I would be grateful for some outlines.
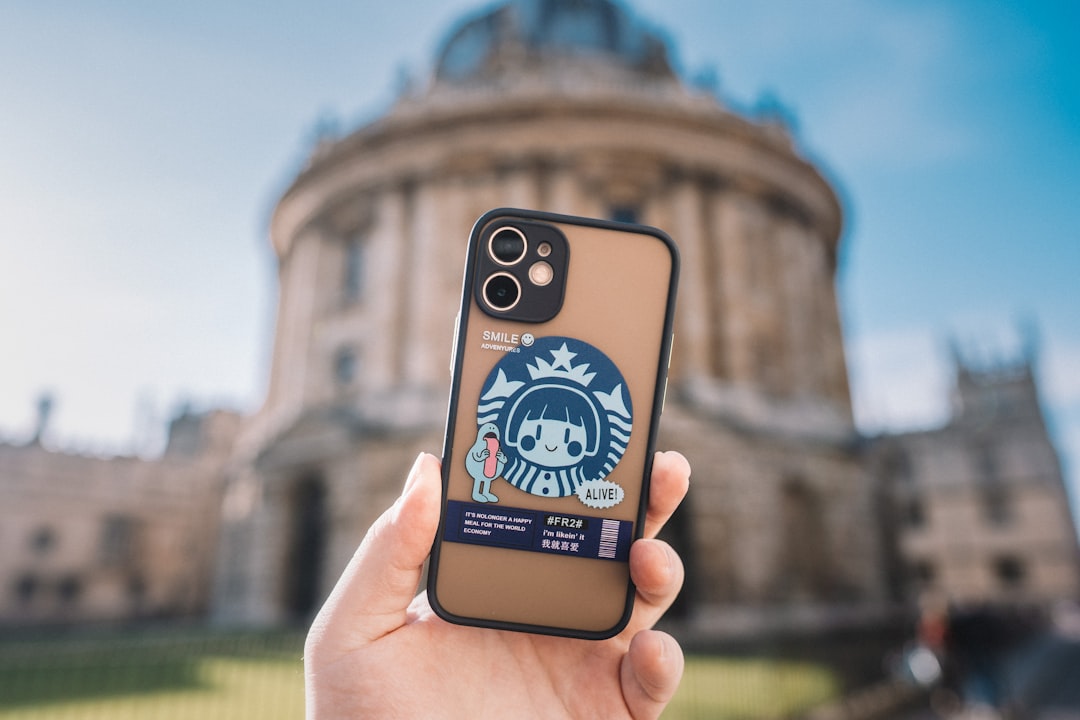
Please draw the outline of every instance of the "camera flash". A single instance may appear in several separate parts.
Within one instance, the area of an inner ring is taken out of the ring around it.
[[[538,261],[532,265],[529,269],[528,275],[533,284],[540,286],[545,286],[551,282],[554,274],[552,266],[546,262],[542,261]]]

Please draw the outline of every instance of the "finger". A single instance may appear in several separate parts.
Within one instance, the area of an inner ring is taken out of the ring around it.
[[[644,537],[655,537],[687,493],[691,471],[689,464],[685,457],[676,452],[658,452],[654,457],[646,518],[644,529]]]
[[[630,622],[621,634],[628,638],[640,631],[650,628],[659,620],[675,600],[682,586],[684,578],[684,567],[678,555],[666,542],[656,539],[642,539],[635,542],[631,548],[630,559],[631,578],[636,588],[635,602]]]
[[[628,651],[621,661],[620,676],[623,694],[631,715],[635,720],[652,719],[658,718],[665,707],[677,691],[684,667],[684,659],[680,645],[669,635],[659,631],[643,631],[633,637]]]
[[[396,629],[405,623],[408,608],[416,592],[423,564],[430,550],[438,524],[441,487],[438,459],[421,453],[412,469],[401,496],[371,527],[313,624],[312,633],[335,635],[340,646],[352,648],[372,641]]]

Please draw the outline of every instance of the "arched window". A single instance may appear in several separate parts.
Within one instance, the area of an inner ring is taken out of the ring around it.
[[[1023,586],[1026,574],[1026,568],[1024,562],[1018,557],[1011,555],[1003,555],[994,559],[993,564],[994,573],[1000,586],[1004,589],[1015,589]]]
[[[340,387],[345,388],[351,385],[356,378],[358,363],[356,352],[352,347],[345,346],[338,349],[334,356],[334,376],[336,381]]]
[[[289,494],[289,522],[283,591],[284,609],[290,620],[306,622],[318,608],[322,600],[322,569],[327,537],[327,489],[321,474],[314,473],[303,476],[296,481]]]
[[[832,561],[827,547],[828,536],[821,499],[804,478],[797,476],[785,478],[780,489],[778,520],[783,530],[777,590],[782,601],[801,600],[821,600],[829,598],[834,590]]]

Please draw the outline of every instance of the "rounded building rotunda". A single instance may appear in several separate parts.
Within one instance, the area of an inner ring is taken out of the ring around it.
[[[270,622],[312,613],[372,521],[391,503],[417,450],[439,452],[449,385],[448,363],[467,238],[475,218],[494,207],[509,206],[646,223],[664,229],[679,245],[683,260],[668,399],[659,446],[683,451],[695,468],[690,497],[669,535],[688,561],[689,579],[683,611],[701,632],[727,633],[731,612],[811,618],[827,604],[874,604],[882,595],[869,486],[857,458],[835,282],[842,213],[837,193],[782,125],[741,115],[678,77],[663,36],[612,0],[510,0],[464,20],[446,36],[427,84],[404,92],[383,116],[341,137],[323,139],[274,209],[269,228],[280,284],[269,386],[264,405],[247,423],[227,492],[217,611],[221,617]],[[295,592],[297,581],[313,586],[308,594]]]

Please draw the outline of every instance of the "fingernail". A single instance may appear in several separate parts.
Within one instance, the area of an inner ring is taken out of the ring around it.
[[[668,657],[670,653],[667,638],[661,636],[661,641],[659,644],[659,649],[657,656],[659,663],[666,665],[668,662]]]
[[[418,455],[413,465],[408,474],[407,479],[402,492],[402,496],[407,495],[412,487],[416,484],[417,479],[419,475],[421,464],[424,458],[425,453],[421,452]]]
[[[664,551],[667,576],[668,583],[673,583],[677,577],[678,567],[678,557],[673,548],[667,546]]]

